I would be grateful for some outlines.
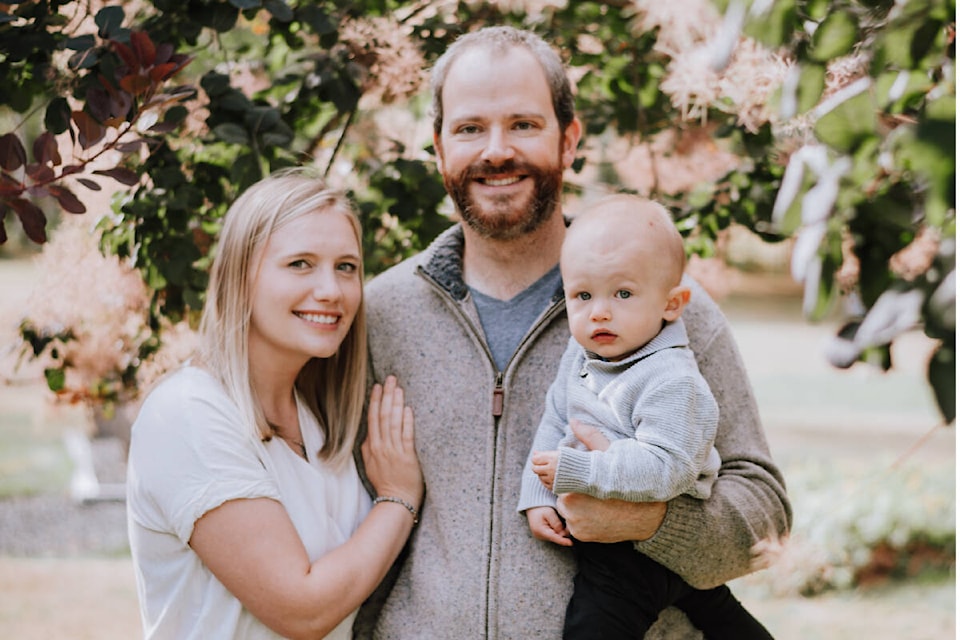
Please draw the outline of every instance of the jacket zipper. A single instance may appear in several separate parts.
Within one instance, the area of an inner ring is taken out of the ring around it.
[[[430,284],[453,309],[456,315],[463,319],[479,341],[483,345],[490,363],[496,366],[492,355],[483,333],[462,310],[446,289],[424,271],[421,266],[416,272]],[[533,337],[539,335],[542,327],[551,322],[564,307],[564,302],[561,296],[547,311],[528,331],[505,366],[509,370],[514,358]],[[500,419],[503,413],[505,391],[504,384],[504,371],[497,370],[491,405],[495,431],[499,429]],[[484,636],[489,637],[491,632],[490,609],[490,592],[488,586],[486,595],[484,629]],[[493,503],[490,507],[490,540],[492,545],[494,540],[493,531]],[[486,574],[489,580],[493,551],[492,546],[487,561]]]

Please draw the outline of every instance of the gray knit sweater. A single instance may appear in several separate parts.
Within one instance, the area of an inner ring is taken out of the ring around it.
[[[558,493],[582,493],[605,499],[613,498],[635,502],[669,500],[683,493],[702,499],[709,497],[720,466],[720,458],[713,446],[719,412],[706,381],[702,378],[690,349],[682,318],[667,324],[654,338],[630,356],[618,361],[608,361],[588,352],[572,338],[562,358],[555,381],[548,392],[545,411],[530,451],[560,450],[553,491],[547,490],[528,462],[524,470],[518,511],[538,506],[554,506]],[[575,419],[598,428],[611,443],[607,451],[587,451],[567,426]]]
[[[457,225],[442,234],[427,250],[376,277],[366,289],[372,375],[378,380],[396,374],[416,415],[416,444],[427,487],[419,524],[394,571],[359,614],[355,628],[357,637],[445,640],[560,638],[565,606],[571,594],[575,563],[568,549],[532,538],[524,517],[516,511],[522,473],[547,392],[569,338],[561,290],[536,321],[503,371],[496,370],[471,298],[461,276],[462,230]],[[644,554],[673,570],[694,587],[712,587],[751,571],[752,547],[762,539],[783,534],[789,527],[790,513],[782,477],[771,459],[748,380],[726,321],[704,291],[691,281],[693,300],[683,312],[691,347],[721,409],[716,444],[723,462],[711,498],[702,501],[682,495],[669,502],[666,516],[656,535],[639,545]],[[697,638],[696,633],[675,609],[669,609],[648,637]]]

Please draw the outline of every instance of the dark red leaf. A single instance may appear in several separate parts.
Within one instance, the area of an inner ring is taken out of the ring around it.
[[[87,178],[77,178],[76,180],[81,184],[89,189],[93,191],[101,191],[101,186],[96,182]]]
[[[67,165],[62,168],[60,176],[62,177],[75,174],[80,172],[84,169],[82,165],[77,165],[73,164],[71,165]]]
[[[0,167],[7,171],[14,171],[20,168],[26,161],[26,152],[19,138],[13,133],[8,133],[0,137]]]
[[[48,131],[44,131],[41,135],[36,138],[33,144],[33,152],[34,158],[38,163],[45,164],[49,163],[55,166],[60,165],[62,161],[55,136]]]
[[[156,50],[154,45],[148,34],[142,31],[135,31],[130,34],[131,45],[143,68],[154,66],[156,58]]]
[[[176,54],[171,56],[169,61],[174,63],[177,65],[175,73],[184,67],[192,61],[193,57],[186,54]]]
[[[140,182],[140,175],[129,169],[122,167],[116,167],[111,169],[94,171],[93,173],[99,175],[104,175],[110,177],[124,185],[131,186]]]
[[[73,121],[78,131],[78,142],[84,150],[88,149],[102,139],[105,134],[105,128],[91,116],[83,111],[72,111],[72,117]]]
[[[148,91],[154,84],[147,76],[136,74],[131,74],[123,77],[119,83],[121,88],[133,95],[140,95]]]
[[[156,46],[156,57],[155,64],[159,65],[169,61],[174,51],[174,46],[170,43],[162,43],[157,45]]]
[[[81,214],[86,212],[86,206],[78,199],[74,193],[65,187],[58,185],[51,185],[49,189],[50,194],[57,200],[62,208],[70,213]]]
[[[116,145],[115,149],[123,154],[138,153],[145,141],[141,139],[131,141],[122,143]]]
[[[160,82],[166,79],[176,71],[177,65],[171,62],[158,65],[150,69],[149,73],[152,80],[156,82]]]
[[[97,76],[98,80],[103,87],[111,96],[116,94],[117,90],[112,81],[102,74]]]
[[[111,114],[111,93],[101,87],[91,87],[86,93],[86,105],[89,112],[95,119],[101,122],[107,119]],[[115,94],[115,89],[111,92]]]
[[[112,41],[115,50],[127,66],[130,72],[138,72],[141,68],[139,60],[133,50],[120,42]]]
[[[6,174],[0,172],[0,195],[17,194],[21,193],[24,189],[24,186],[18,181]]]
[[[133,103],[133,98],[131,94],[125,91],[119,91],[112,97],[111,104],[111,112],[114,117],[121,119],[121,122],[126,121],[127,115]]]
[[[156,124],[149,128],[150,133],[167,133],[171,132],[175,130],[180,126],[180,122],[161,122]]]
[[[42,210],[34,204],[22,198],[18,198],[9,201],[9,205],[17,214],[28,238],[38,244],[43,244],[46,240],[45,226],[46,224],[46,218]]]
[[[38,183],[42,183],[49,182],[55,179],[55,174],[52,168],[46,165],[35,162],[26,165],[25,168],[26,175],[30,177],[33,182]]]

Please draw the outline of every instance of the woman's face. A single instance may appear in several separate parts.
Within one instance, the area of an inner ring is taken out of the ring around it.
[[[298,370],[312,357],[327,358],[336,353],[352,324],[362,299],[361,254],[354,228],[347,216],[338,210],[320,210],[294,220],[277,229],[255,256],[252,265],[250,348],[251,366],[277,367],[286,362]]]

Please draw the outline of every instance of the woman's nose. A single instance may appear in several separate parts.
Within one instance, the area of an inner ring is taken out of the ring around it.
[[[335,273],[328,270],[318,270],[315,276],[312,295],[316,300],[338,300],[342,295],[342,290]]]

